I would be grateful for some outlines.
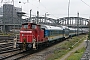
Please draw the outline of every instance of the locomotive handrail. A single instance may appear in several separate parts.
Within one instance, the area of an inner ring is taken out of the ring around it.
[[[19,40],[18,36],[20,36],[20,34],[16,34],[16,37],[15,37],[17,40],[18,42]]]
[[[38,46],[38,42],[39,34],[37,37],[37,48]]]

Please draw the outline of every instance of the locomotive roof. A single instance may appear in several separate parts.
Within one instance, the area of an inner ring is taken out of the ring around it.
[[[29,22],[25,22],[27,23],[23,23],[22,25],[28,25]],[[31,24],[36,25],[38,24],[33,23],[29,23]]]
[[[63,30],[63,28],[55,26],[43,25],[41,25],[41,28],[44,28],[50,30]]]
[[[26,22],[26,23],[21,24],[24,25],[28,25],[28,23],[32,24],[33,25],[40,25],[35,23]]]

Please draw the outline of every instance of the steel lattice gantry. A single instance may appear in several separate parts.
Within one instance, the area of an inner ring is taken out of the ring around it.
[[[61,25],[65,25],[71,27],[76,27],[78,23],[79,27],[87,27],[87,25],[89,21],[90,20],[85,18],[79,17],[64,17],[56,20],[59,21],[57,23]]]

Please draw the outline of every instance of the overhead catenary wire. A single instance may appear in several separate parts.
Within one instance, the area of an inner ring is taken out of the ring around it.
[[[47,12],[51,13],[54,17],[59,18],[57,17],[50,12],[42,3],[41,4],[47,11]]]
[[[90,7],[90,5],[89,5],[85,2],[82,0],[81,0],[83,3],[89,7]],[[89,14],[88,13],[88,15],[89,15]]]
[[[39,7],[35,6],[34,4],[30,4],[38,8],[38,10],[41,10],[45,12],[48,12],[48,14],[49,14],[55,17],[55,18],[59,18],[54,15],[52,13],[50,13],[50,11],[47,10],[47,8],[41,3],[41,0],[34,0],[38,2],[40,2],[38,3],[39,5],[38,5]],[[40,9],[40,3],[42,7],[44,8],[44,10],[43,9]],[[32,9],[32,13],[36,14],[33,11],[33,9],[31,8]],[[26,3],[30,3],[30,2],[28,2],[29,0]],[[30,15],[28,13],[27,14]],[[21,3],[21,2],[20,2]],[[47,10],[47,11],[46,10]]]
[[[90,5],[89,5],[85,2],[82,0],[81,1],[89,7],[90,7]]]
[[[46,11],[47,9],[46,13],[47,12],[51,15],[52,14],[52,16],[56,17],[54,18],[59,18],[57,17],[51,13],[46,7],[47,6],[44,6],[41,2],[40,0],[39,4],[41,4],[42,8],[43,6]],[[43,9],[43,11],[44,11],[44,10]]]
[[[3,1],[4,0],[1,0],[1,4]]]
[[[40,3],[38,4],[42,4],[40,5],[44,8],[44,10],[39,8],[38,6],[39,10],[41,10],[45,12],[47,12],[53,16],[57,18],[59,18],[54,15],[56,14],[51,13],[47,8],[47,7],[43,5],[41,1],[42,0],[34,0]],[[90,5],[89,5],[85,2],[82,0],[81,0],[83,3],[90,7]],[[33,12],[33,9],[32,9],[32,13],[36,14]],[[88,15],[86,14],[81,14],[84,15]],[[36,6],[34,4],[31,5]],[[26,1],[28,2],[29,0]],[[57,13],[56,15],[58,15]],[[60,15],[62,15],[61,13]],[[30,3],[30,2],[29,1],[29,3]],[[74,15],[74,14],[73,13],[73,15]]]
[[[47,12],[51,15],[57,18],[59,17],[57,17],[49,11],[46,7],[46,6],[43,5],[41,1],[42,0],[37,0],[35,1],[39,2],[40,5],[41,3],[42,8],[43,6],[45,10],[41,9],[42,10],[45,12]],[[90,7],[90,5],[89,5],[85,2],[82,0],[81,0],[83,3]],[[34,4],[31,5],[36,6]],[[84,14],[82,15],[86,15],[88,14]],[[61,13],[60,15],[62,15]],[[27,1],[28,3],[28,0]],[[40,9],[40,8],[39,7],[39,9]],[[33,13],[34,13],[34,12],[33,11]],[[59,14],[58,13],[58,15],[59,15]],[[74,14],[73,13],[73,15],[74,15]]]
[[[27,0],[27,2],[18,1],[20,2],[18,3],[23,3],[24,4],[29,3],[33,6],[37,8],[38,8],[39,11],[39,7],[38,7],[34,4],[30,2],[29,1],[30,0]],[[31,7],[32,11],[32,14],[36,14],[33,10],[33,7]],[[29,13],[26,14],[29,15]],[[42,10],[41,8],[40,10]],[[38,4],[38,6],[39,6],[39,5]],[[36,15],[34,15],[34,16],[35,16]]]

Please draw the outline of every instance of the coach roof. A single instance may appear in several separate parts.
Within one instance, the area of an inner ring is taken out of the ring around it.
[[[41,28],[44,28],[50,30],[63,30],[63,28],[55,26],[45,25],[41,25]]]

